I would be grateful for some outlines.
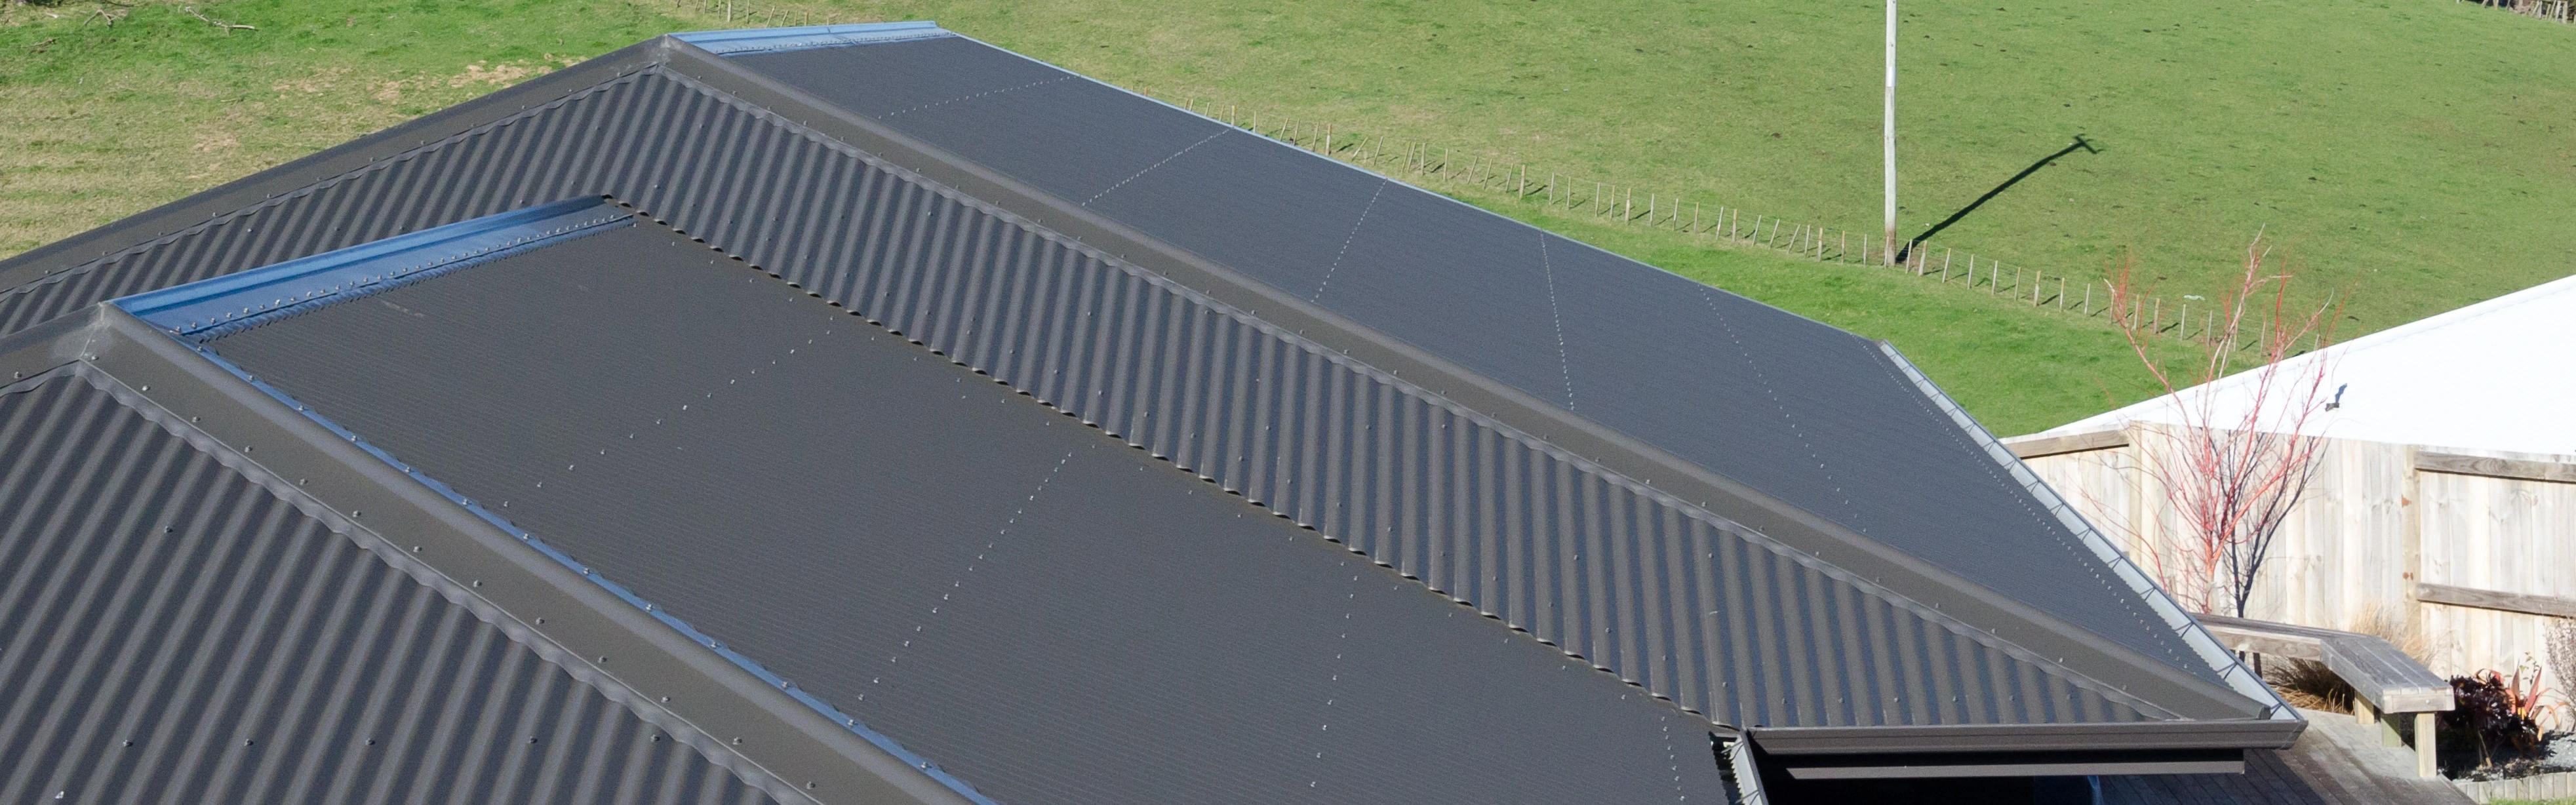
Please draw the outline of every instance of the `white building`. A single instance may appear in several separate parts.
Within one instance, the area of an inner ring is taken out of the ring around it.
[[[2576,617],[2576,276],[2285,360],[2280,377],[2324,376],[2323,395],[2336,404],[2301,423],[2299,431],[2326,439],[2317,475],[2273,548],[2246,613],[2252,617],[2337,629],[2378,616],[2423,627],[2436,672],[2458,674],[2548,658],[2546,635],[2553,618]],[[2176,513],[2139,462],[2191,422],[2242,423],[2260,395],[2254,373],[2243,374],[2006,442],[2106,534],[2130,540],[2130,551],[2144,567],[2173,554]],[[2267,412],[2258,420],[2286,427]]]

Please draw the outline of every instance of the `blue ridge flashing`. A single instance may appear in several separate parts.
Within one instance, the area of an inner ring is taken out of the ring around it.
[[[899,22],[683,32],[670,34],[674,38],[720,56],[727,56],[906,41],[957,35],[938,27],[932,20]]]
[[[496,260],[629,222],[633,214],[599,197],[583,197],[530,207],[433,228],[259,268],[114,300],[117,306],[161,330],[187,340],[202,342],[281,318],[387,290],[451,271]]]
[[[792,698],[978,805],[1000,805],[936,764],[902,745],[664,610],[438,480],[427,475],[212,351],[207,344],[219,335],[296,312],[359,297],[451,271],[542,248],[631,220],[632,213],[603,198],[579,198],[493,215],[266,267],[110,301],[150,324],[216,366],[494,526]],[[206,311],[231,312],[260,307],[241,301],[259,296],[275,300],[266,310],[208,324]]]

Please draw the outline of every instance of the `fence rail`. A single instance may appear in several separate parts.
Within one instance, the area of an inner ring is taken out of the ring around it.
[[[1265,120],[1258,110],[1247,115],[1239,104],[1203,103],[1193,96],[1176,99],[1136,87],[1137,92],[1275,140],[1361,166],[1505,193],[1554,212],[1658,228],[1740,245],[1757,245],[1821,262],[1881,266],[1931,280],[1985,289],[1991,295],[2086,317],[2103,317],[2113,324],[2209,344],[2220,327],[2216,311],[2205,305],[2199,318],[2185,302],[2167,319],[2163,299],[2131,294],[2131,311],[2110,310],[2114,288],[2108,280],[2057,275],[1921,241],[1907,242],[1892,260],[1883,248],[1873,253],[1871,234],[1757,214],[1750,224],[1742,220],[1743,209],[1647,190],[1640,210],[1637,186],[1533,168],[1525,161],[1284,117]],[[730,0],[673,0],[674,9],[694,4],[701,13],[722,14],[727,25],[799,25],[836,22],[839,15],[800,7],[786,10]],[[2569,18],[2571,0],[2474,0],[2538,16]]]
[[[2571,4],[2570,0],[2455,0],[2455,2],[2469,2],[2479,5],[2505,9],[2524,16],[2566,23],[2576,23],[2576,4]]]
[[[2147,330],[2156,335],[2210,344],[2226,327],[2214,305],[2189,297],[2167,312],[2162,298],[2130,293],[2128,310],[2111,310],[2115,287],[2106,279],[2069,277],[1921,241],[1905,243],[1892,259],[1873,243],[1880,235],[1795,221],[1759,213],[1747,223],[1740,207],[1712,205],[1656,190],[1533,167],[1524,161],[1421,141],[1399,139],[1342,126],[1246,112],[1239,104],[1205,102],[1195,96],[1162,100],[1261,136],[1364,167],[1494,192],[1561,214],[1580,215],[1623,225],[1652,227],[1734,244],[1760,246],[1822,262],[1885,267],[1931,281],[1958,284],[2029,305]],[[2233,346],[2242,349],[2262,342],[2244,339]]]

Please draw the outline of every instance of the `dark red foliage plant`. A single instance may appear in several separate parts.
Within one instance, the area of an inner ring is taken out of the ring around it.
[[[2537,696],[2526,697],[2521,672],[2509,679],[2496,670],[2484,670],[2470,676],[2452,677],[2456,703],[2455,709],[2438,715],[2438,741],[2448,747],[2474,747],[2476,766],[2487,766],[2529,754],[2537,749],[2541,735],[2533,710]]]

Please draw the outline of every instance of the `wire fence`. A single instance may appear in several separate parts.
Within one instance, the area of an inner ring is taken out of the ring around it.
[[[2505,9],[2525,16],[2565,23],[2576,23],[2576,4],[2571,4],[2570,0],[2455,0],[2455,2],[2467,2],[2479,5]]]
[[[2125,311],[2111,311],[2114,287],[2108,279],[2057,274],[1918,240],[1900,245],[1893,260],[1878,243],[1883,235],[1796,221],[1760,213],[1747,222],[1740,207],[1715,205],[1658,190],[1531,166],[1525,161],[1341,126],[1249,112],[1237,104],[1206,102],[1196,97],[1159,98],[1258,135],[1380,172],[1401,174],[1427,184],[1442,183],[1493,192],[1559,214],[1581,216],[1618,225],[1656,228],[1714,241],[1764,247],[1811,260],[1907,272],[1922,279],[1973,288],[2027,305],[2149,330],[2152,334],[2208,343],[2224,328],[2214,304],[2190,297],[2170,306],[2161,298],[2130,293]]]
[[[1894,259],[1874,244],[1881,236],[1757,213],[1748,223],[1741,207],[1715,205],[1633,185],[1532,167],[1526,161],[1282,116],[1265,117],[1235,104],[1162,96],[1161,100],[1271,139],[1382,172],[1404,173],[1429,183],[1472,186],[1562,215],[1580,215],[1625,226],[1644,226],[1738,245],[1759,246],[1816,261],[1887,268],[1932,281],[1983,289],[1990,295],[2085,317],[2104,317],[2116,326],[2144,327],[2154,334],[2208,342],[2219,328],[2214,306],[2203,304],[2198,317],[2187,300],[2167,318],[2163,299],[2131,294],[2131,311],[2109,311],[2114,288],[2105,278],[2073,278],[1920,241],[1902,244]],[[730,0],[673,0],[675,9],[691,5],[736,27],[838,23],[838,15],[799,8],[762,7]],[[2571,0],[2481,0],[2538,15],[2544,7],[2563,17]]]

